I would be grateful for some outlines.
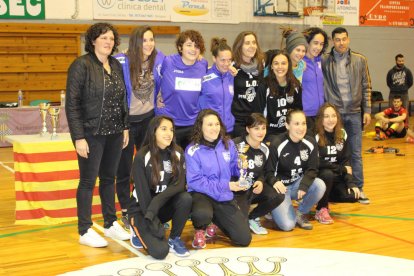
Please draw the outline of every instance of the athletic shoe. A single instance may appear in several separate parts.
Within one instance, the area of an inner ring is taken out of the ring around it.
[[[312,230],[313,228],[312,224],[309,221],[307,217],[307,215],[303,214],[299,211],[297,209],[296,214],[296,222],[299,227],[306,230]]]
[[[268,231],[263,227],[262,226],[260,222],[260,218],[255,218],[257,219],[249,219],[249,226],[252,232],[259,235],[264,235],[268,234]]]
[[[185,257],[190,255],[190,253],[188,249],[186,247],[184,243],[180,238],[181,237],[177,237],[173,239],[169,238],[168,241],[168,243],[170,248],[169,251],[176,254],[177,256],[181,257]]]
[[[142,243],[138,237],[136,235],[131,226],[130,231],[130,243],[132,247],[138,249],[142,249],[143,247]]]
[[[272,213],[268,213],[264,216],[266,220],[268,220],[272,221],[273,219],[272,215],[270,214]]]
[[[126,215],[121,217],[121,220],[124,226],[125,231],[126,230],[129,230],[130,229],[130,225],[127,213]]]
[[[98,248],[100,247],[104,247],[108,246],[108,242],[103,238],[94,230],[91,228],[89,228],[87,232],[79,238],[79,243],[85,245]]]
[[[129,240],[130,238],[130,234],[121,227],[117,221],[114,221],[111,227],[109,228],[105,228],[104,231],[104,235],[113,239],[122,240]]]
[[[194,236],[193,242],[192,243],[192,247],[197,249],[201,249],[206,247],[205,231],[203,230],[196,230]]]
[[[358,203],[365,204],[369,204],[370,202],[369,198],[367,198],[367,197],[363,191],[361,191],[358,201],[360,202]]]
[[[328,209],[324,207],[319,210],[316,211],[315,218],[319,223],[324,224],[333,224],[334,222],[334,221],[330,215]]]
[[[216,236],[218,228],[214,223],[211,223],[207,226],[205,234],[208,238],[214,238],[212,237]]]

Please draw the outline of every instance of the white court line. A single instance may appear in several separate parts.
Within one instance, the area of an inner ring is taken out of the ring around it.
[[[111,239],[114,241],[131,252],[139,257],[144,257],[146,256],[131,246],[127,243],[123,241],[115,239]],[[99,230],[100,232],[104,233],[104,228],[97,224],[98,223],[93,222],[93,226]]]
[[[6,165],[4,164],[6,163],[0,162],[0,165],[6,169],[7,170],[11,172],[11,173],[15,173],[15,170],[10,167]],[[13,163],[11,162],[6,162],[9,163]]]

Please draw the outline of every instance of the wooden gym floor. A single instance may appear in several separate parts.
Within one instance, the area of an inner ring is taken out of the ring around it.
[[[299,229],[289,232],[283,232],[272,229],[272,222],[263,221],[263,225],[269,229],[269,234],[265,236],[253,235],[251,247],[277,247],[326,249],[382,255],[414,260],[414,169],[414,144],[405,143],[405,139],[394,139],[377,142],[368,136],[373,129],[372,122],[363,139],[363,150],[379,145],[399,148],[405,156],[397,156],[393,154],[363,154],[365,181],[365,191],[372,203],[368,205],[356,204],[330,204],[335,223],[331,225],[322,225],[313,220],[314,229],[310,231]],[[79,245],[76,222],[46,226],[23,226],[14,224],[15,199],[12,148],[0,148],[0,263],[0,275],[54,275],[101,263],[135,257],[134,253],[122,245],[111,240],[107,248],[97,249]],[[190,249],[193,232],[191,223],[187,223],[182,238]],[[221,248],[231,246],[226,239],[219,238],[214,244],[208,244],[206,248]],[[95,222],[102,225],[102,219]]]

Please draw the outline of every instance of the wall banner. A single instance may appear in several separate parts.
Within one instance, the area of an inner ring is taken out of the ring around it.
[[[239,23],[238,10],[240,3],[236,0],[168,0],[170,5],[171,21],[176,22],[192,22],[215,23],[226,23],[235,24]]]
[[[93,18],[96,19],[127,20],[157,21],[170,21],[170,16],[167,7],[167,3],[170,0],[93,0]]]
[[[407,0],[365,0],[360,2],[360,9],[359,26],[378,26],[401,27],[409,27],[414,25],[414,19],[412,19],[413,15],[413,12],[410,13],[410,8],[413,9],[414,5],[413,1]]]
[[[45,20],[45,0],[0,0],[0,19],[15,19],[36,20]]]

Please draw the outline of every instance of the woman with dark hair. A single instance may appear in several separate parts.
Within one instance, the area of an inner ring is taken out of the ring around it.
[[[205,52],[204,40],[200,33],[194,30],[188,30],[180,33],[176,41],[176,46],[178,53],[166,57],[162,65],[161,76],[162,74],[161,87],[157,114],[170,116],[174,121],[176,125],[176,134],[177,144],[184,148],[188,145],[191,134],[191,130],[200,109],[198,103],[202,85],[202,80],[206,73],[208,64],[206,60],[200,57]]]
[[[249,184],[248,189],[243,191],[235,192],[235,198],[240,208],[249,220],[249,228],[256,234],[268,234],[267,230],[261,226],[260,217],[270,212],[280,204],[284,200],[284,196],[278,193],[269,185],[265,184],[264,168],[269,155],[269,148],[263,141],[266,135],[267,122],[263,115],[259,113],[252,113],[246,120],[246,127],[247,135],[242,137],[238,137],[234,139],[239,156],[239,160],[246,163],[246,168],[243,169],[244,175],[242,176]],[[258,204],[250,213],[250,204]]]
[[[306,64],[302,79],[302,97],[303,109],[307,118],[308,133],[313,135],[314,131],[316,114],[325,101],[324,98],[324,91],[323,84],[324,81],[321,64],[321,56],[325,51],[329,44],[326,32],[319,28],[315,27],[311,27],[303,31],[303,34],[308,44],[306,54],[303,60]]]
[[[201,111],[197,117],[193,130],[192,141],[186,150],[187,183],[188,187],[188,191],[192,194],[193,202],[191,218],[195,229],[195,234],[192,244],[194,248],[205,248],[206,244],[205,236],[212,237],[216,234],[217,226],[229,237],[233,244],[240,246],[248,246],[251,240],[251,236],[247,220],[239,208],[234,198],[233,192],[241,191],[246,188],[240,186],[237,180],[240,174],[237,164],[237,152],[233,141],[225,136],[225,127],[217,112],[210,109],[206,109]]]
[[[212,67],[208,69],[207,74],[204,76],[202,84],[202,89],[199,100],[200,109],[212,109],[219,113],[221,118],[225,125],[227,133],[231,133],[233,131],[235,118],[231,112],[231,105],[233,98],[234,91],[233,86],[234,78],[230,71],[229,72],[232,60],[232,54],[230,46],[228,46],[225,38],[213,38],[211,42],[211,51],[214,63]]]
[[[136,248],[145,248],[151,256],[157,259],[164,259],[169,252],[173,252],[178,256],[189,256],[190,254],[180,237],[190,213],[192,200],[190,194],[185,191],[185,177],[184,158],[182,150],[174,141],[175,132],[172,118],[165,116],[157,116],[150,121],[148,128],[144,145],[135,156],[132,171],[134,182],[134,188],[131,204],[128,213],[132,230],[131,235],[131,245]],[[163,224],[172,219],[172,228],[167,241]]]
[[[80,175],[80,179],[76,197],[77,201],[78,229],[80,237],[79,243],[93,247],[104,247],[108,245],[107,241],[95,232],[92,228],[92,198],[97,176],[99,176],[99,190],[104,220],[104,233],[106,237],[122,240],[129,240],[129,234],[118,224],[116,215],[114,183],[116,173],[122,150],[128,143],[128,110],[122,68],[119,62],[111,56],[117,48],[120,42],[118,33],[114,27],[107,23],[96,23],[87,30],[85,37],[86,41],[85,48],[86,54],[76,59],[69,67],[67,81],[66,111],[71,137],[77,153]]]
[[[287,132],[276,137],[272,142],[270,146],[270,156],[266,166],[266,177],[267,183],[273,187],[278,193],[284,195],[284,201],[276,208],[271,212],[273,220],[282,231],[289,231],[293,230],[296,224],[301,228],[306,230],[310,230],[314,227],[308,220],[307,215],[311,209],[322,197],[325,191],[325,184],[321,179],[317,178],[318,168],[318,147],[313,137],[306,135],[306,119],[302,110],[292,110],[287,114],[286,121],[286,126]],[[302,199],[295,214],[295,210],[292,204],[292,200],[298,200]]]
[[[258,95],[254,103],[254,110],[264,114],[269,124],[267,135],[271,141],[270,136],[280,134],[286,131],[285,125],[287,112],[291,109],[302,109],[302,89],[300,84],[293,74],[292,69],[292,64],[289,56],[285,50],[275,50],[270,57],[270,71],[263,84],[259,86]]]
[[[234,67],[238,70],[237,74],[234,78],[234,95],[231,107],[231,111],[235,118],[235,124],[232,136],[237,137],[245,134],[245,120],[253,111],[252,103],[255,99],[257,95],[257,88],[263,79],[264,56],[258,42],[257,35],[251,31],[245,31],[238,34],[233,44],[233,51]]]
[[[127,147],[123,150],[118,168],[116,186],[117,194],[122,210],[122,218],[125,228],[129,229],[127,213],[130,197],[130,176],[134,151],[134,145],[136,150],[140,148],[146,133],[149,122],[154,116],[154,111],[156,104],[156,99],[155,95],[159,88],[161,78],[159,74],[164,55],[155,49],[155,45],[154,34],[150,26],[142,26],[134,29],[130,36],[128,49],[125,54],[121,53],[115,56],[122,65],[126,87],[127,99],[129,110],[130,139]]]
[[[334,222],[329,213],[328,201],[347,202],[354,202],[358,201],[360,195],[360,191],[354,181],[352,175],[352,170],[349,158],[350,156],[347,139],[347,134],[343,126],[338,110],[332,104],[326,103],[319,109],[316,119],[316,139],[319,149],[319,172],[318,176],[326,183],[326,190],[323,196],[317,205],[316,210],[315,219],[324,224],[330,224]]]

